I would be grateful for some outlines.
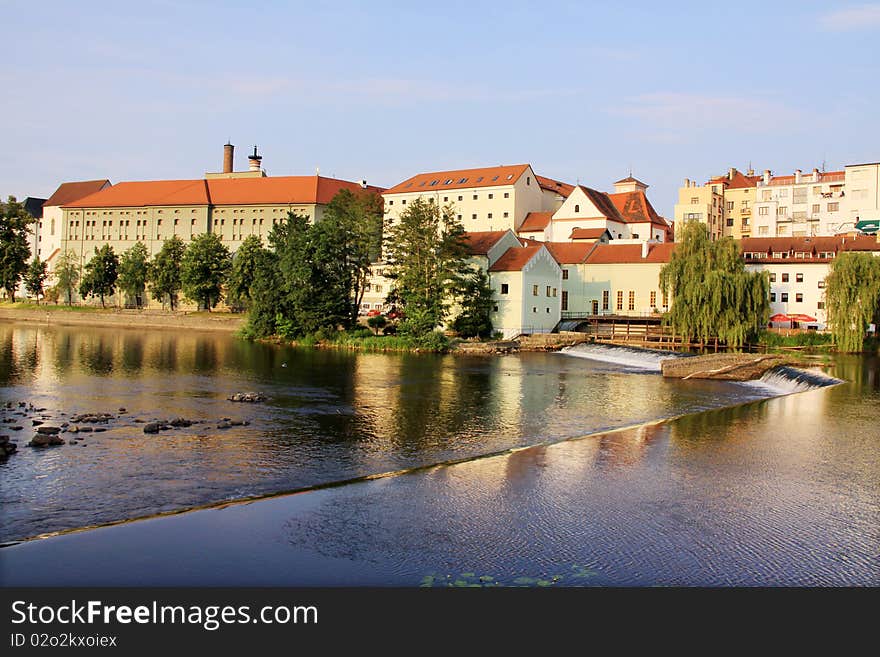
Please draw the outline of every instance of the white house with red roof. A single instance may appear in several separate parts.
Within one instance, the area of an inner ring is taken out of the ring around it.
[[[495,303],[492,321],[494,329],[507,338],[523,334],[545,333],[553,331],[561,319],[561,305],[562,269],[545,244],[532,244],[525,246],[511,247],[488,268],[489,283],[493,290]]]

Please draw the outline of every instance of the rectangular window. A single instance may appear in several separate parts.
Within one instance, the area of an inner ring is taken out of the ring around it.
[[[789,274],[787,273],[783,273],[781,279],[783,283],[785,283],[789,282]]]
[[[775,302],[776,300],[776,294],[772,292],[770,294],[770,302]]]
[[[562,292],[561,303],[561,310],[563,311],[567,311],[568,309],[568,291],[563,290]]]
[[[783,188],[779,190],[778,194],[780,198],[787,198],[788,196],[788,190],[787,188]]]
[[[785,303],[788,302],[788,293],[781,293],[781,302]]]
[[[691,204],[699,204],[699,198],[697,197],[691,197]]]
[[[535,284],[534,286],[533,284],[533,296],[539,296],[539,285]]]
[[[799,283],[803,283],[804,281],[804,275],[801,273],[796,273],[796,282]]]
[[[820,204],[813,204],[812,207],[812,213],[814,214],[818,214],[820,211]]]
[[[602,309],[606,311],[609,310],[609,297],[610,295],[608,290],[604,290],[602,294]]]
[[[787,206],[779,206],[777,209],[777,216],[786,216],[788,212],[788,210]]]
[[[828,203],[827,206],[827,210],[830,214],[832,212],[837,212],[839,209],[839,202],[834,202],[832,203]]]
[[[631,311],[635,310],[635,292],[633,291],[629,291],[628,298],[628,310]]]
[[[820,310],[824,310],[825,306],[825,302],[823,301],[819,301],[817,304],[817,309]]]
[[[505,199],[509,198],[509,193],[507,192],[504,193],[504,197]]]
[[[463,196],[459,195],[457,198],[458,201],[463,201]]]
[[[448,197],[443,197],[443,202],[448,202]]]
[[[650,293],[650,304],[651,308],[655,308],[656,306],[656,291],[652,290]]]
[[[490,200],[494,198],[494,194],[490,193],[489,192],[488,197]]]
[[[759,208],[759,215],[764,216],[768,215],[769,211],[768,207],[764,206]]]
[[[727,210],[732,211],[734,208],[734,202],[732,201],[728,201],[727,204]]]
[[[623,309],[623,291],[617,291],[617,302],[616,307],[618,311],[622,311]]]
[[[808,191],[806,187],[799,188],[794,188],[793,193],[792,202],[796,204],[803,204],[807,203],[807,193]]]
[[[546,286],[546,295],[547,297],[551,297],[552,296],[551,291],[551,286]]]
[[[818,280],[818,288],[820,289],[824,289],[825,287],[825,282],[824,280],[820,280],[819,282]]]
[[[777,278],[776,274],[775,272],[771,272],[769,275],[769,278],[770,282],[776,282]]]
[[[476,194],[473,195],[473,200],[478,200],[478,195]]]
[[[762,195],[762,200],[765,201],[770,201],[772,198],[772,194],[771,190],[763,190]]]
[[[803,294],[801,293],[796,293],[796,302],[798,303],[802,303],[803,301]]]
[[[477,214],[472,214],[472,219],[475,220],[477,219]]]
[[[569,278],[569,270],[565,269],[563,269],[562,272],[562,280],[568,280]]]

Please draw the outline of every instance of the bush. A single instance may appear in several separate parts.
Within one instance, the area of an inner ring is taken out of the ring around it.
[[[787,336],[775,332],[767,331],[763,331],[759,337],[759,344],[771,347],[823,346],[833,344],[833,336],[828,333],[820,333],[813,331],[802,332]]]
[[[367,318],[367,322],[368,326],[373,329],[376,333],[387,325],[387,319],[382,315],[378,315]]]

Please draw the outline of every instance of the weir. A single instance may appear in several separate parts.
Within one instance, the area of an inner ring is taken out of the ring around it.
[[[559,352],[569,356],[617,364],[630,368],[660,372],[662,361],[669,359],[678,359],[691,357],[691,354],[631,347],[598,345],[594,344],[581,344],[564,348]]]

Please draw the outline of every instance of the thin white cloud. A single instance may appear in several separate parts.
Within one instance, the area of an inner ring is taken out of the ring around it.
[[[820,24],[824,29],[834,31],[848,31],[872,29],[880,28],[880,5],[876,3],[850,7],[826,13],[820,17]]]
[[[624,99],[621,105],[609,109],[609,113],[637,118],[644,128],[658,136],[658,141],[673,141],[676,134],[684,136],[708,130],[721,130],[756,133],[780,130],[781,125],[791,129],[802,123],[804,118],[803,111],[769,99],[687,93],[662,92],[646,94]]]

